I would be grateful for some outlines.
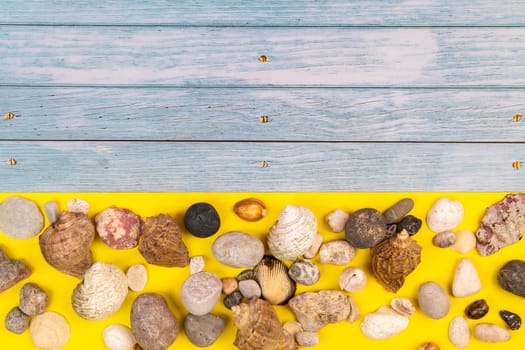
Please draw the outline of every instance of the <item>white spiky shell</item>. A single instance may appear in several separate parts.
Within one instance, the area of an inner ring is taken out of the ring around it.
[[[308,209],[302,206],[286,205],[274,225],[270,228],[267,240],[269,249],[273,256],[281,260],[294,260],[303,255],[308,248],[312,245],[315,236],[317,232],[317,221],[313,213]]]
[[[96,262],[85,273],[83,282],[77,285],[72,296],[72,306],[76,313],[81,317],[88,320],[101,320],[109,317],[119,309],[127,296],[128,290],[127,278],[123,271],[116,266],[112,264],[100,262]]]

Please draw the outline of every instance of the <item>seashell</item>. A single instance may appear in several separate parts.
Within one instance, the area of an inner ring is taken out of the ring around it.
[[[520,240],[525,229],[525,193],[509,194],[502,200],[488,207],[476,233],[477,243],[476,248],[479,254],[483,256],[487,256],[493,254],[502,248],[515,243]]]
[[[334,210],[327,215],[325,217],[325,221],[329,226],[332,231],[336,233],[339,233],[343,231],[348,220],[350,215],[341,209],[340,210],[339,208]]]
[[[478,274],[471,260],[464,258],[459,260],[455,270],[452,285],[452,295],[456,297],[466,297],[475,294],[481,290],[481,282]]]
[[[367,280],[365,272],[361,269],[356,267],[348,267],[341,272],[339,279],[339,285],[341,289],[350,292],[358,292],[362,290],[366,286]]]
[[[406,298],[394,298],[391,302],[391,308],[395,311],[404,316],[411,316],[415,313],[415,308],[410,300]]]
[[[397,236],[384,241],[377,245],[371,249],[371,263],[373,273],[379,283],[383,285],[386,290],[396,293],[404,283],[405,279],[417,266],[420,262],[421,252],[421,247],[409,236],[407,231],[403,229]]]
[[[105,328],[103,332],[103,336],[104,342],[107,348],[111,350],[128,350],[136,344],[136,340],[130,328],[126,326],[119,324],[111,324]]]
[[[292,350],[297,349],[294,339],[289,333],[285,331],[279,320],[277,315],[271,304],[264,300],[256,298],[252,298],[248,302],[232,307],[234,319],[234,325],[238,328],[234,343],[240,350],[265,350],[269,349],[282,350]]]
[[[354,247],[363,249],[370,248],[382,241],[386,238],[386,225],[382,214],[374,208],[363,208],[352,214],[348,220],[345,227],[346,240]]]
[[[95,227],[86,214],[82,213],[76,213],[65,211],[60,214],[58,221],[47,228],[39,238],[39,245],[44,258],[51,266],[64,273],[78,278],[82,278],[87,269],[93,264],[91,246],[95,236]]]
[[[347,295],[341,291],[333,290],[323,290],[318,292],[307,292],[294,296],[288,303],[288,305],[296,317],[297,321],[300,322],[305,331],[317,331],[329,323],[335,323],[340,322],[348,318],[351,313],[351,304]]]
[[[22,262],[18,260],[12,260],[6,255],[1,246],[0,247],[0,293],[10,288],[19,282],[27,278],[31,275],[31,270]]]
[[[462,316],[456,316],[450,321],[449,326],[449,338],[450,342],[458,348],[464,348],[469,344],[470,340],[470,332],[469,325],[466,318]]]
[[[97,232],[102,241],[112,248],[117,249],[129,249],[135,247],[138,243],[139,237],[141,233],[141,229],[142,223],[140,217],[128,209],[112,206],[99,213],[95,218]]]
[[[160,215],[146,218],[143,225],[142,234],[138,247],[139,251],[148,263],[168,267],[185,267],[189,262],[188,251],[182,239],[178,224],[172,217],[166,214],[160,214]]]
[[[260,285],[263,298],[272,304],[285,304],[290,298],[294,296],[296,289],[296,283],[288,276],[288,269],[284,263],[271,256],[267,255],[254,267],[255,279]]]
[[[454,201],[444,197],[442,197],[436,201],[427,214],[427,224],[430,230],[437,233],[454,229],[462,221],[464,214],[464,209],[462,203],[458,201]]]
[[[46,312],[36,316],[31,320],[29,328],[30,335],[34,346],[43,349],[50,350],[59,349],[66,345],[70,337],[70,327],[66,319],[60,314],[53,312]]]
[[[303,257],[307,259],[310,259],[315,257],[319,251],[320,248],[323,242],[323,237],[318,231],[314,237],[314,238],[311,246],[304,252]]]
[[[10,310],[6,316],[5,321],[5,326],[6,330],[16,334],[22,334],[29,326],[29,316],[22,312],[19,307],[15,307]]]
[[[511,337],[509,331],[502,327],[498,325],[489,323],[479,323],[474,326],[474,334],[477,339],[482,341],[489,342],[500,342],[509,341]]]
[[[270,251],[277,259],[284,260],[295,260],[306,252],[312,244],[317,233],[317,222],[315,216],[309,209],[300,206],[286,205],[274,225],[270,228],[267,243]]]
[[[407,316],[402,315],[390,307],[386,306],[381,306],[378,310],[365,316],[360,326],[362,333],[369,338],[374,340],[385,339],[392,337],[398,334],[408,327],[409,319]]]
[[[348,317],[348,321],[351,323],[353,323],[359,319],[361,315],[360,311],[354,299],[350,296],[348,296],[348,298],[350,306],[350,313]]]
[[[242,219],[248,221],[257,221],[263,218],[266,214],[266,207],[264,203],[260,200],[255,198],[247,198],[236,203],[233,209],[236,215]]]
[[[116,266],[112,264],[100,262],[96,262],[85,273],[83,282],[77,285],[72,296],[72,306],[76,313],[81,317],[88,320],[101,320],[107,318],[116,312],[120,308],[126,297],[128,292],[128,284],[126,275]]]
[[[499,313],[500,316],[507,325],[511,330],[516,330],[520,328],[521,326],[521,317],[515,313],[512,312],[507,310],[500,310]]]
[[[386,224],[390,224],[397,223],[414,208],[414,201],[409,198],[404,198],[395,203],[394,205],[383,212],[384,219]]]
[[[77,198],[73,198],[68,201],[66,205],[68,209],[68,211],[72,212],[88,214],[90,207],[88,202],[82,199]]]
[[[433,342],[427,342],[423,344],[417,349],[420,350],[440,350],[440,349],[439,345]]]

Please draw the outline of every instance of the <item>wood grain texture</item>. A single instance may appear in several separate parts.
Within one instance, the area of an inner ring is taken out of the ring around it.
[[[120,142],[0,142],[1,157],[16,159],[17,165],[2,164],[0,171],[1,176],[0,191],[66,191],[108,191],[145,192],[166,191],[172,192],[197,191],[211,192],[220,191],[389,191],[523,191],[524,171],[512,169],[512,163],[525,154],[525,144],[484,144],[402,143],[398,144],[386,143],[265,143],[243,142],[224,143],[194,142],[190,143]]]
[[[285,28],[119,27],[67,27],[0,26],[0,74],[3,84],[77,84],[120,85],[225,86],[430,86],[525,86],[525,28],[400,28],[394,29],[364,28]],[[262,64],[258,59],[261,54],[267,55],[268,61]]]
[[[190,89],[154,88],[26,88],[0,87],[0,112],[11,111],[17,115],[13,120],[0,120],[0,140],[166,140],[170,141],[201,140],[229,141],[233,140],[314,141],[388,141],[525,142],[525,121],[514,122],[511,117],[518,113],[525,114],[525,89],[413,89],[253,88],[249,89],[207,88]],[[261,116],[267,116],[267,122],[263,124]]]
[[[154,24],[187,25],[314,26],[446,26],[481,25],[524,25],[525,2],[518,0],[495,1],[487,0],[454,1],[424,0],[392,0],[358,1],[336,0],[306,0],[298,1],[276,0],[267,1],[253,0],[179,0],[175,1],[163,0],[133,1],[118,0],[100,1],[84,1],[1,0],[0,5],[3,23],[87,24]]]

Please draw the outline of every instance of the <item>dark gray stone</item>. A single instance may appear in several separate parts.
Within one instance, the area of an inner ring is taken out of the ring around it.
[[[354,248],[371,248],[386,238],[386,226],[383,215],[375,209],[369,208],[365,208],[357,211],[351,215],[345,226],[346,235],[346,239]]]
[[[29,324],[29,316],[23,313],[18,307],[14,307],[7,315],[5,321],[5,327],[7,330],[16,334],[21,334],[28,328]]]
[[[220,316],[209,313],[201,316],[189,314],[184,318],[184,328],[187,338],[195,345],[201,347],[206,347],[212,345],[221,334],[225,327],[225,322]]]
[[[504,265],[499,271],[497,275],[497,279],[500,286],[504,289],[512,293],[525,298],[525,261],[519,260],[511,260]]]

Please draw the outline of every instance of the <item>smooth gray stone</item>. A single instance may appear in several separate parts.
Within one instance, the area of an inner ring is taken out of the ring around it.
[[[225,326],[225,322],[220,316],[209,313],[201,316],[189,314],[184,318],[184,328],[187,338],[195,345],[201,347],[206,347],[212,345],[224,330]]]

